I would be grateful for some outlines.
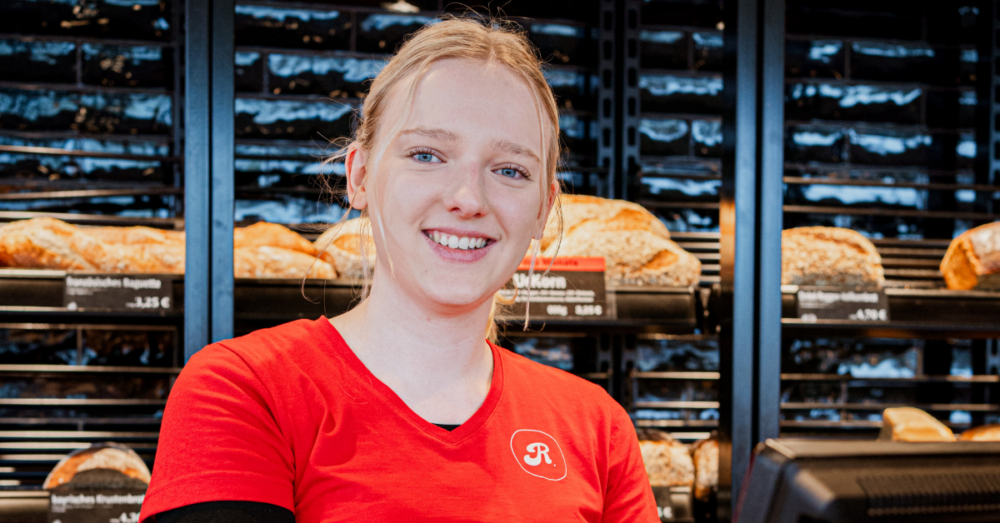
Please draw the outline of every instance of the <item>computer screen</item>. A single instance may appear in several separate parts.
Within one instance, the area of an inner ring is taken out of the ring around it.
[[[947,521],[962,522],[1000,521],[1000,443],[986,442],[925,443],[828,440],[771,439],[757,446],[748,484],[744,486],[735,520],[739,523],[855,523],[871,521],[886,522],[904,521],[911,523]]]

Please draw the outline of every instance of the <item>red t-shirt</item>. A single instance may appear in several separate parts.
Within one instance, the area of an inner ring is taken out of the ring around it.
[[[625,411],[600,387],[565,372],[541,365],[492,345],[494,364],[492,383],[484,403],[470,419],[451,432],[422,419],[363,365],[326,318],[302,320],[208,346],[193,357],[177,379],[165,410],[152,479],[139,520],[148,523],[155,514],[194,503],[229,500],[270,503],[293,511],[299,523],[380,521],[613,522],[657,522],[658,517],[633,426]]]

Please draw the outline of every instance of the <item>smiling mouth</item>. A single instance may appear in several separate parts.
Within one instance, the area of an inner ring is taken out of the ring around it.
[[[476,250],[484,248],[494,242],[494,240],[482,237],[470,237],[453,235],[439,232],[440,231],[422,231],[429,239],[438,244],[452,249],[463,250]]]

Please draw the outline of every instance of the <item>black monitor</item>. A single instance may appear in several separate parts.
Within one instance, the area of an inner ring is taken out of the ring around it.
[[[941,522],[1000,522],[1000,443],[984,442],[918,443],[864,441],[772,439],[758,445],[748,481],[744,486],[737,514],[738,523],[782,523]]]

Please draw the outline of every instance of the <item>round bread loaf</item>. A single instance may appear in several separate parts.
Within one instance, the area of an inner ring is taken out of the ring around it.
[[[43,489],[50,489],[69,482],[77,473],[89,470],[105,469],[116,471],[149,484],[151,476],[150,471],[140,457],[131,449],[122,445],[114,443],[102,443],[72,452],[61,460],[48,475],[43,483]]]
[[[884,282],[884,273],[880,256],[872,243],[861,234],[853,230],[831,227],[802,227],[782,231],[782,285],[818,286],[870,286],[881,287]]]

